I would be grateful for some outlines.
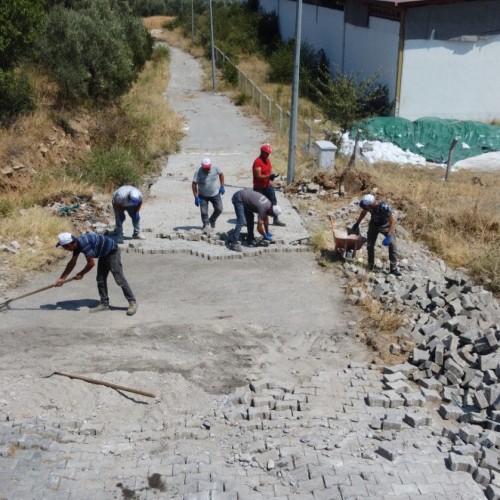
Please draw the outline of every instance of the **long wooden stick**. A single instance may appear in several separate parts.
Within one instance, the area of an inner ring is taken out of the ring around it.
[[[56,374],[74,379],[78,379],[89,383],[106,386],[114,389],[133,393],[153,398],[156,398],[155,394],[147,392],[140,390],[134,389],[111,383],[94,379],[88,377],[56,371],[52,373],[52,375]]]
[[[52,288],[55,287],[55,283],[50,285],[49,285],[27,293],[10,299],[2,303],[0,303],[0,307],[2,307],[8,304],[13,301],[21,299]],[[75,276],[64,281],[63,283],[67,283],[75,279]]]

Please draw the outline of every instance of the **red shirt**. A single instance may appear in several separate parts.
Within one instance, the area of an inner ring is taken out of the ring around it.
[[[272,165],[270,159],[268,158],[264,160],[259,156],[254,162],[252,167],[253,171],[253,188],[266,188],[270,185],[270,181],[269,176],[272,172]],[[268,177],[264,180],[258,179],[256,175],[256,171],[257,167],[261,169],[261,174]]]

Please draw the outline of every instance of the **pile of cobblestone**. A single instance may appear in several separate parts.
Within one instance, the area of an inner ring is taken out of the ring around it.
[[[500,308],[492,293],[479,286],[474,285],[464,272],[447,269],[442,261],[429,259],[426,251],[403,239],[406,258],[400,262],[403,276],[399,278],[379,272],[367,274],[361,260],[344,263],[344,270],[351,278],[354,274],[365,276],[364,285],[354,286],[349,297],[352,302],[358,302],[369,296],[381,302],[387,310],[397,311],[407,319],[406,324],[397,331],[398,342],[391,345],[391,352],[408,354],[409,362],[391,368],[385,391],[377,396],[368,396],[368,405],[388,407],[423,406],[427,403],[436,403],[441,417],[457,424],[448,429],[448,437],[454,444],[449,456],[449,469],[471,472],[479,484],[490,485],[493,473],[500,472],[500,360]],[[416,382],[421,390],[415,392],[410,382]]]

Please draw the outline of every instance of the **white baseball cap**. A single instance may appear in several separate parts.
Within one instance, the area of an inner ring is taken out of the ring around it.
[[[203,169],[210,169],[211,167],[211,162],[210,158],[207,157],[202,160],[202,164],[201,165]]]
[[[362,209],[364,209],[375,202],[375,196],[371,194],[366,194],[362,199],[359,205]]]
[[[74,239],[74,237],[70,234],[72,233],[64,232],[58,234],[58,243],[56,244],[56,248],[59,247],[70,244]]]
[[[280,206],[278,205],[276,205],[272,207],[274,215],[275,216],[277,217],[281,215],[282,214],[282,210]]]
[[[142,196],[139,190],[135,188],[134,188],[130,191],[129,195],[129,198],[130,202],[134,204],[138,204],[141,200]]]

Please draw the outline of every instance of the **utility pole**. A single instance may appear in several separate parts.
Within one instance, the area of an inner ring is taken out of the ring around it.
[[[215,91],[216,85],[215,62],[215,53],[214,38],[213,17],[213,13],[212,0],[210,0],[209,4],[210,10],[210,19],[211,41],[211,46],[212,68],[212,79],[213,91]]]
[[[192,43],[194,43],[195,30],[194,17],[194,0],[191,0],[191,7],[192,21],[191,25],[192,37]]]
[[[291,113],[290,123],[289,144],[288,161],[287,180],[287,184],[291,184],[294,180],[295,162],[295,151],[296,147],[298,103],[299,81],[300,60],[301,38],[302,0],[297,0],[296,17],[295,44],[295,53],[293,79],[292,90]]]

